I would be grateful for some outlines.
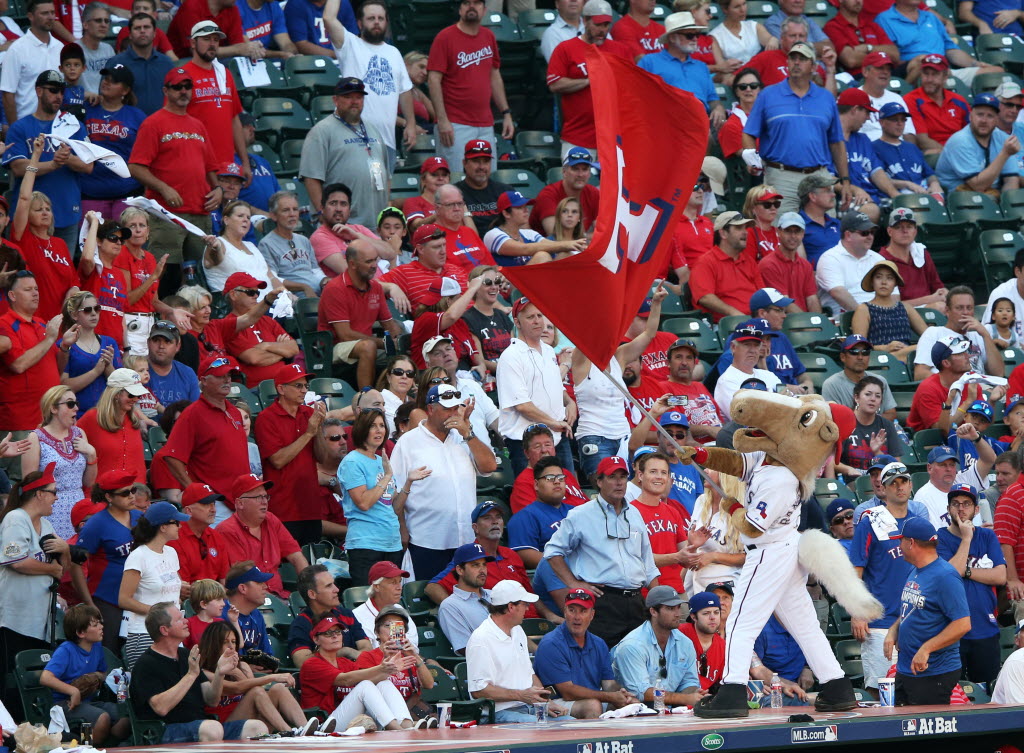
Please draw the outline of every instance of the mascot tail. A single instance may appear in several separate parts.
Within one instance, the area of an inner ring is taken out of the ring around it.
[[[823,532],[815,530],[806,530],[801,535],[799,546],[799,563],[816,577],[817,581],[829,591],[853,618],[862,619],[870,622],[880,618],[883,613],[882,604],[870,594],[857,574],[841,544]]]

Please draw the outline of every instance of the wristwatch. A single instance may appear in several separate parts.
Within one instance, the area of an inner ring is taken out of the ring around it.
[[[968,564],[965,569],[963,577],[965,578],[963,579],[970,579],[972,573],[972,569],[970,565]]]
[[[476,438],[475,432],[471,430],[470,434],[467,436],[463,438],[463,441],[467,443],[475,438]]]

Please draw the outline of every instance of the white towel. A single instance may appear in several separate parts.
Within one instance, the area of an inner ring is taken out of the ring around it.
[[[227,74],[226,67],[221,63],[219,59],[214,59],[212,62],[212,66],[215,76],[218,89],[221,95],[228,95],[227,78]]]
[[[80,228],[78,243],[78,247],[80,251],[84,249],[85,240],[88,233],[88,222],[84,220]],[[99,245],[98,242],[94,250],[93,259],[97,269],[102,273],[103,265],[98,249]],[[101,224],[105,221],[101,214],[97,212],[98,218],[98,222]]]
[[[884,505],[880,505],[870,508],[865,514],[867,515],[874,534],[881,541],[886,541],[891,539],[893,534],[898,534],[899,528],[895,518]]]
[[[917,268],[923,268],[925,261],[925,255],[926,247],[921,243],[917,242],[913,242],[910,247],[910,254],[913,265]]]
[[[125,200],[125,204],[144,210],[160,217],[167,221],[180,227],[190,233],[204,238],[208,233],[188,221],[184,220],[160,205],[156,201],[143,197],[131,197]]]
[[[602,719],[632,717],[633,716],[642,716],[657,715],[657,711],[647,706],[643,703],[633,703],[618,709],[613,709],[603,713],[600,717]]]
[[[65,715],[63,708],[57,705],[53,705],[50,710],[50,721],[48,727],[47,732],[51,734],[58,732],[70,733],[70,728]]]
[[[12,736],[17,728],[17,725],[12,716],[3,704],[4,703],[0,702],[0,727],[5,735]]]
[[[61,143],[66,143],[77,157],[87,164],[98,163],[106,167],[120,177],[125,178],[131,178],[130,170],[122,157],[112,151],[87,141],[71,139],[58,134],[51,134],[52,138]]]
[[[974,384],[979,384],[985,387],[1007,386],[1009,381],[1005,378],[993,376],[971,371],[964,374],[950,387],[950,392],[955,391],[956,395],[951,402],[950,414],[954,416],[962,399],[964,389],[967,385]]]

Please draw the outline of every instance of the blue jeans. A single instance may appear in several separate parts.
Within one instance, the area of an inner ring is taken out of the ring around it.
[[[536,717],[531,706],[522,704],[502,710],[495,711],[495,715],[494,723],[498,724],[505,723],[536,723]],[[575,719],[570,716],[559,716],[558,721]]]
[[[618,454],[622,445],[622,440],[593,435],[576,438],[579,449],[581,465],[581,483],[586,484],[590,483],[593,476],[596,472],[599,462],[604,458],[614,456]]]
[[[191,722],[181,723],[170,723],[165,726],[162,743],[181,743],[198,742],[199,729],[202,723],[208,720],[196,720]],[[223,722],[224,735],[223,740],[240,740],[246,720]]]
[[[527,461],[524,453],[522,440],[515,440],[506,438],[505,440],[514,477],[518,476],[527,466]],[[571,440],[564,438],[556,445],[555,456],[561,461],[563,469],[575,474],[575,469],[571,447]],[[581,484],[588,485],[587,480],[581,480]]]

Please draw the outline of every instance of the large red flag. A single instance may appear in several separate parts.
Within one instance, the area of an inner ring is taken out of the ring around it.
[[[593,96],[599,157],[602,164],[599,211],[595,232],[588,249],[575,256],[545,264],[503,268],[504,274],[595,364],[605,369],[657,275],[667,269],[670,244],[678,217],[676,210],[684,206],[700,173],[710,126],[704,105],[691,94],[679,90],[625,60],[601,54],[595,49],[587,52],[587,65]]]

